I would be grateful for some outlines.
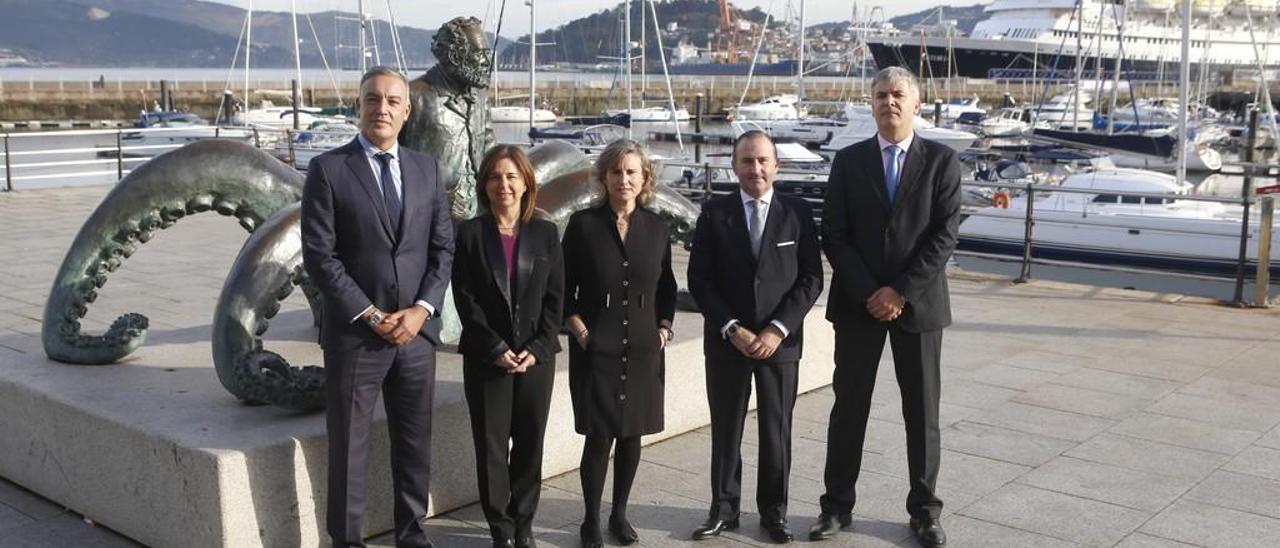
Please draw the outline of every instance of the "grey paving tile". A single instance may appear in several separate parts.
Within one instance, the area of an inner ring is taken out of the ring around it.
[[[1269,548],[1274,546],[1280,533],[1280,520],[1183,499],[1175,503],[1157,515],[1140,528],[1140,532],[1199,546],[1242,548]]]
[[[1115,421],[1024,404],[1008,402],[975,415],[968,420],[973,422],[1055,437],[1073,441],[1084,441],[1113,426]]]
[[[1264,479],[1254,476],[1225,471],[1217,471],[1186,494],[1186,499],[1256,514],[1260,514],[1275,518],[1280,518],[1280,481]]]
[[[1018,390],[1027,390],[1057,377],[1061,373],[1024,368],[1000,363],[996,363],[973,371],[972,381]]]
[[[1059,457],[1021,477],[1017,482],[1046,489],[1150,512],[1158,511],[1182,495],[1195,484],[1195,480],[1142,472],[1116,466],[1066,457]]]
[[[1257,432],[1219,427],[1197,421],[1148,413],[1141,413],[1125,420],[1110,430],[1114,433],[1196,449],[1227,454],[1234,454],[1242,450],[1259,437]]]
[[[967,421],[962,421],[941,432],[942,445],[946,449],[958,452],[1029,466],[1039,466],[1074,446],[1074,442],[1037,434],[1024,432]]]
[[[1025,368],[1060,374],[1073,371],[1083,366],[1089,366],[1099,361],[1093,357],[1041,350],[1037,349],[1020,352],[1001,359],[998,363]]]
[[[6,548],[63,548],[67,547],[88,548],[135,548],[141,545],[104,527],[88,524],[80,517],[70,514],[66,514],[43,520],[30,522],[20,526],[4,529],[0,535],[0,540]]]
[[[1256,441],[1255,444],[1260,446],[1278,449],[1280,449],[1280,427],[1278,427],[1273,429],[1267,434],[1263,436]]]
[[[1030,471],[1031,467],[952,451],[942,450],[938,481],[939,491],[960,491],[981,496],[996,490]],[[905,449],[895,453],[904,463],[907,461]]]
[[[1188,384],[1179,390],[1180,393],[1207,397],[1229,402],[1242,402],[1255,404],[1263,406],[1280,404],[1280,387],[1276,387],[1258,384],[1253,382],[1243,382],[1220,378],[1212,374]],[[1263,365],[1259,363],[1258,367],[1273,370],[1279,369],[1271,363]]]
[[[1190,419],[1230,428],[1265,432],[1280,424],[1280,399],[1270,405],[1254,402],[1240,398],[1231,400],[1179,393],[1173,393],[1146,408],[1149,412]]]
[[[46,519],[68,512],[65,508],[55,504],[8,481],[0,479],[0,503],[36,520]]]
[[[1231,457],[1223,454],[1182,447],[1133,437],[1104,433],[1069,450],[1065,454],[1075,458],[1113,465],[1144,472],[1197,480],[1205,477],[1228,461]]]
[[[994,407],[1022,393],[1018,390],[994,386],[967,380],[944,380],[941,390],[940,397],[941,402],[970,408],[983,409]]]
[[[1075,413],[1113,419],[1122,419],[1144,406],[1151,404],[1153,400],[1143,398],[1113,394],[1078,387],[1055,384],[1044,384],[1035,387],[1016,397],[1011,401]]]
[[[1154,399],[1161,397],[1179,388],[1183,385],[1176,381],[1119,373],[1091,368],[1083,368],[1064,374],[1053,381],[1054,383],[1090,389],[1102,392],[1145,398]]]
[[[37,521],[30,516],[24,514],[11,507],[6,504],[0,503],[0,538],[5,530]]]
[[[1115,548],[1196,548],[1195,545],[1188,544],[1141,533],[1134,533],[1125,538],[1125,539],[1115,546]]]
[[[1019,548],[1069,548],[1081,545],[1041,534],[1022,530],[968,517],[963,515],[959,515],[942,522],[947,532],[949,545],[958,547]]]
[[[1223,467],[1223,469],[1280,481],[1280,450],[1254,446],[1244,449]]]
[[[1020,529],[1092,546],[1109,546],[1115,544],[1146,521],[1151,514],[1119,506],[1014,483],[1006,486],[961,510],[961,515]]]

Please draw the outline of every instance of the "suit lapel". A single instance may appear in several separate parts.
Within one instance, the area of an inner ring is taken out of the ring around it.
[[[482,222],[482,243],[490,270],[490,274],[508,305],[510,311],[512,301],[505,257],[502,247],[501,236],[496,223],[496,219],[491,215],[484,215]]]
[[[414,205],[420,194],[425,195],[425,182],[418,176],[425,172],[417,161],[416,157],[408,152],[410,152],[403,146],[399,147],[402,194],[402,215],[400,233],[396,236],[399,240],[414,232],[407,228],[414,226],[415,214],[418,210]]]
[[[749,232],[744,205],[739,192],[734,192],[731,196],[729,204],[730,210],[726,218],[727,231],[732,245],[738,247],[748,263],[755,267],[757,262],[752,252]]]
[[[913,140],[906,157],[899,179],[899,184],[895,194],[894,204],[902,204],[905,199],[919,183],[920,174],[926,161],[924,147],[917,135]]]
[[[869,182],[872,191],[885,211],[889,211],[891,207],[885,187],[885,180],[884,163],[877,138],[873,137],[867,141],[863,150],[863,168],[865,172],[864,180]]]
[[[395,242],[396,238],[393,234],[383,198],[364,151],[358,141],[353,141],[345,162],[373,204],[374,210],[385,233],[391,242]]]

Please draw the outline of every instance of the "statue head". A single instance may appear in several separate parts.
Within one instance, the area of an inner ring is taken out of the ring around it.
[[[487,88],[489,84],[492,51],[488,46],[484,35],[481,21],[474,17],[457,17],[445,23],[433,37],[432,52],[447,75],[452,79],[472,88]]]

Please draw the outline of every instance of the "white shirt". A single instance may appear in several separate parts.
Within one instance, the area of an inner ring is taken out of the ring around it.
[[[382,179],[382,163],[375,155],[385,152],[391,154],[390,168],[393,179],[392,183],[403,205],[403,190],[400,163],[399,147],[398,143],[393,143],[391,147],[385,150],[378,148],[362,134],[357,134],[357,139],[362,148],[374,177],[380,196],[383,192]],[[419,300],[414,303],[428,311],[428,318],[435,316],[435,308],[429,303],[424,300]],[[373,310],[375,306],[371,304],[350,321],[353,323]]]
[[[915,136],[913,132],[900,142],[895,143],[886,139],[877,133],[876,137],[881,151],[882,166],[884,169],[883,173],[887,175],[889,171],[889,163],[891,156],[886,149],[893,145],[897,145],[901,150],[898,156],[897,163],[897,173],[901,176],[902,168],[905,164],[906,157]]]
[[[386,152],[391,155],[390,168],[393,178],[393,185],[397,192],[402,204],[403,202],[403,190],[401,180],[401,174],[399,148],[398,143],[394,143],[391,147],[385,150],[380,149],[369,141],[363,134],[358,134],[357,138],[363,150],[372,172],[380,194],[382,193],[382,163],[375,155]]]
[[[744,216],[747,220],[748,236],[749,237],[751,223],[755,222],[751,202],[758,199],[751,196],[740,189],[739,193],[744,212]],[[774,189],[770,188],[766,193],[759,198],[760,216],[767,220],[768,216],[768,210],[774,194]],[[723,338],[728,338],[728,330],[735,324],[739,323],[739,319],[731,319],[721,328],[720,332]],[[775,319],[769,322],[778,328],[784,339],[789,335],[789,330],[780,321]]]

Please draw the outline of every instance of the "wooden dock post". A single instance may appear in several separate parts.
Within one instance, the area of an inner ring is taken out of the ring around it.
[[[1259,234],[1253,306],[1267,308],[1269,304],[1270,267],[1271,244],[1274,221],[1275,200],[1274,196],[1266,196],[1260,202],[1260,211]]]

